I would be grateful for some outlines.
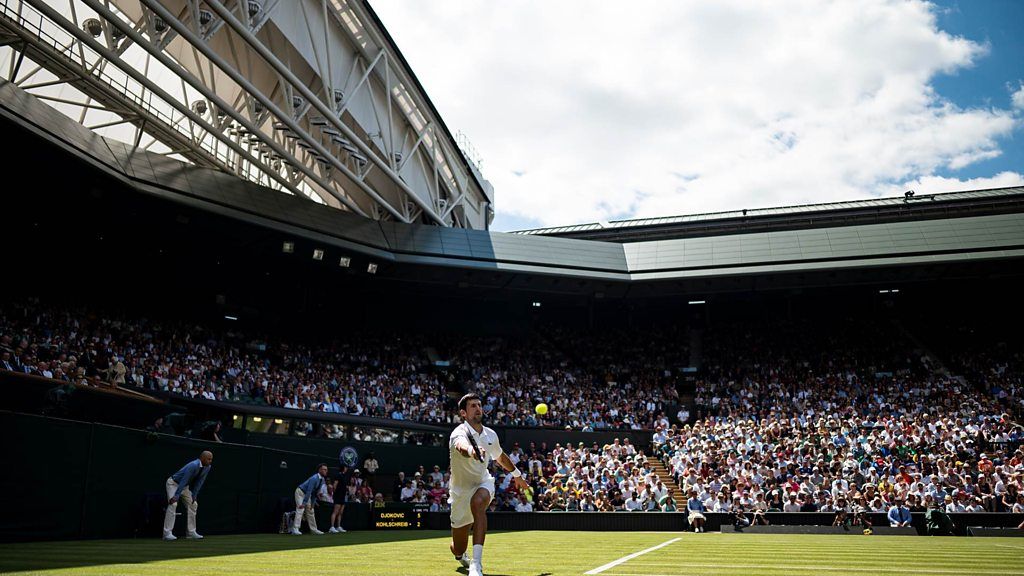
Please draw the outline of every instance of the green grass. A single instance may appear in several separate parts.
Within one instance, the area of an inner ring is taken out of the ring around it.
[[[491,576],[551,576],[578,575],[618,559],[676,538],[681,540],[605,570],[601,576],[761,575],[850,574],[1020,575],[1024,573],[1024,538],[888,537],[876,536],[658,533],[648,532],[494,532],[488,536],[484,561],[485,573]],[[120,540],[0,544],[0,573],[82,575],[152,575],[175,574],[229,576],[287,574],[374,576],[380,575],[457,576],[464,573],[448,552],[449,533],[434,531],[411,532],[361,532],[336,535],[294,537],[281,535],[211,536],[202,541]]]

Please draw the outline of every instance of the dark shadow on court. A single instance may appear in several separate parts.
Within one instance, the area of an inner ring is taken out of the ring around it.
[[[345,534],[317,536],[309,535],[298,536],[271,534],[209,536],[200,541],[180,539],[170,542],[153,539],[99,540],[40,542],[0,544],[0,573],[21,572],[119,564],[140,564],[159,561],[214,557],[243,554],[325,548],[371,543],[400,542],[434,538],[450,538],[450,531],[417,530],[398,532],[368,531],[350,532]],[[439,546],[447,548],[447,540]]]

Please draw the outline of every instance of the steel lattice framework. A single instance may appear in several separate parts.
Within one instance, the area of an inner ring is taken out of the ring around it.
[[[493,190],[450,133],[374,13],[362,0],[0,0],[0,75],[102,135],[131,143],[134,148],[165,154],[196,165],[229,172],[253,182],[375,219],[485,230],[493,218]]]

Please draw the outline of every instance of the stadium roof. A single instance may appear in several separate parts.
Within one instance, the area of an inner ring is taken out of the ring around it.
[[[916,195],[780,207],[748,209],[674,216],[621,220],[516,231],[512,234],[552,236],[619,242],[666,239],[697,235],[701,236],[881,222],[915,220],[962,215],[1014,211],[1024,204],[1024,187],[1001,188],[923,195]]]
[[[291,196],[218,171],[196,167],[95,134],[10,83],[0,82],[0,119],[73,155],[122,184],[133,202],[167,203],[261,228],[276,237],[328,251],[328,258],[353,253],[388,266],[395,277],[423,278],[423,267],[460,274],[459,282],[475,271],[494,278],[522,278],[531,290],[550,279],[548,286],[567,286],[625,286],[650,280],[704,281],[712,279],[765,278],[793,272],[824,274],[846,271],[863,275],[888,270],[989,262],[1002,273],[1019,271],[1024,254],[1024,191],[1020,188],[953,193],[913,199],[895,198],[757,211],[757,216],[724,212],[705,221],[730,223],[729,228],[666,230],[664,238],[614,242],[530,234],[512,234],[373,220]],[[689,225],[703,221],[696,216],[673,220],[668,226]],[[657,225],[631,227],[622,223],[621,230],[646,229]],[[47,154],[44,161],[49,165],[54,155]]]

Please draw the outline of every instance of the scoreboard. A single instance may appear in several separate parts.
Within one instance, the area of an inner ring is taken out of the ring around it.
[[[427,505],[415,505],[399,503],[386,503],[383,507],[371,507],[370,525],[372,529],[385,530],[420,529],[424,527],[423,516],[428,509]]]

